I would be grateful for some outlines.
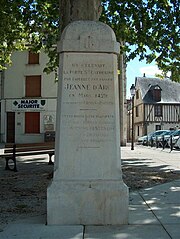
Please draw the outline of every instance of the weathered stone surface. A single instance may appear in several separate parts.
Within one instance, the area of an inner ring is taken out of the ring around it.
[[[87,21],[77,21],[73,22],[65,28],[63,33],[62,34],[60,43],[58,47],[58,51],[61,52],[96,52],[111,53],[118,54],[120,50],[120,48],[119,44],[116,40],[116,37],[114,33],[110,27],[105,24],[101,22]]]
[[[118,44],[112,29],[102,23],[87,21],[78,21],[72,23],[65,29],[58,49],[60,52],[59,89],[57,114],[55,166],[54,177],[52,183],[48,189],[47,201],[48,219],[48,224],[85,224],[89,225],[120,224],[126,224],[128,220],[128,190],[122,179],[120,153],[120,131],[119,118],[117,64],[117,55],[119,51]]]
[[[54,181],[52,187],[50,187],[48,193],[52,195],[51,202],[48,209],[48,224],[73,225],[112,225],[127,224],[128,219],[127,202],[127,187],[118,180],[83,180],[75,181],[77,180],[70,181],[66,180],[62,181]]]

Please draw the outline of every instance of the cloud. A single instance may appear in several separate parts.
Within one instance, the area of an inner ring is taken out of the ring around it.
[[[142,67],[139,69],[142,76],[145,72],[146,77],[147,76],[152,76],[150,77],[155,76],[155,74],[161,74],[162,73],[161,69],[160,71],[156,65],[151,65],[153,66],[148,66]]]

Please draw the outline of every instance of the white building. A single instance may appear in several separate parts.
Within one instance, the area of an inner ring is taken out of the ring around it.
[[[42,52],[38,54],[26,51],[21,52],[15,52],[12,57],[12,66],[9,66],[7,70],[0,73],[1,91],[1,116],[0,120],[1,126],[0,133],[1,131],[1,142],[10,143],[14,142],[17,143],[29,143],[44,142],[46,133],[50,131],[53,135],[55,131],[56,109],[57,84],[54,73],[47,75],[43,70],[48,60],[48,58],[46,54]]]

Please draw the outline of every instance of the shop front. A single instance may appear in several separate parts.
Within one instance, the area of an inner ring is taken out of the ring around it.
[[[43,142],[47,140],[49,141],[53,141],[55,137],[47,137],[47,135],[54,135],[55,130],[56,110],[56,99],[37,99],[31,98],[33,99],[8,99],[3,102],[5,107],[4,106],[5,112],[4,117],[1,122],[2,134],[2,138],[5,143],[34,143]]]

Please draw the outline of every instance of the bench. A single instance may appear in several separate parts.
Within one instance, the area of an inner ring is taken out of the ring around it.
[[[5,170],[12,170],[16,172],[17,172],[16,157],[21,156],[35,155],[44,154],[48,154],[49,156],[49,160],[48,165],[53,164],[52,159],[53,154],[54,156],[54,142],[46,142],[42,143],[38,143],[20,144],[6,144],[4,150],[4,152],[0,154],[0,158],[1,157],[5,158],[6,162]],[[14,166],[12,169],[9,165],[9,160],[12,160],[14,164]]]

